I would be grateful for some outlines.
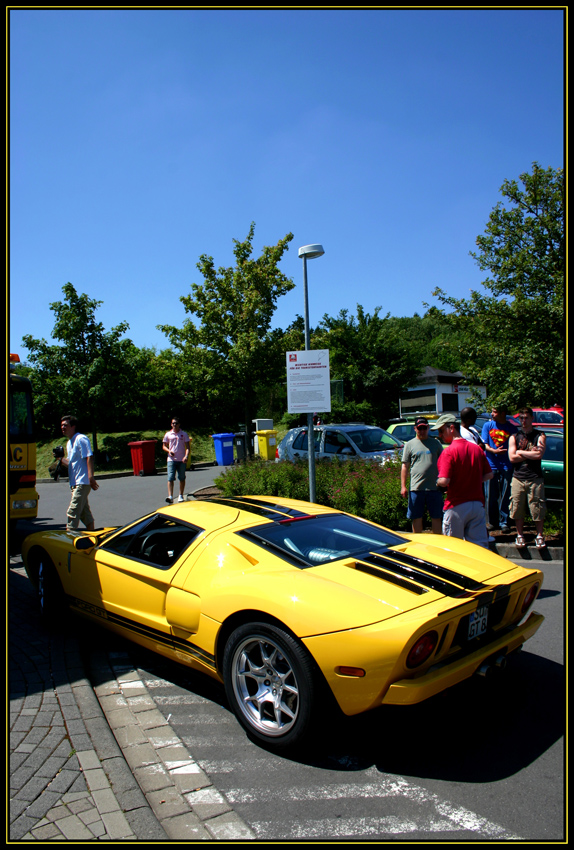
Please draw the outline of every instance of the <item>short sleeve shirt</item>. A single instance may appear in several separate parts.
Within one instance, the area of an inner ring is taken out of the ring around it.
[[[494,419],[484,424],[481,436],[484,443],[492,448],[498,449],[502,447],[506,449],[505,453],[493,454],[490,452],[486,452],[487,459],[490,466],[493,471],[508,471],[512,470],[513,466],[508,457],[508,442],[511,435],[516,433],[518,429],[512,422],[508,421],[498,425]]]
[[[67,443],[68,472],[70,488],[79,485],[86,485],[90,483],[88,471],[87,458],[93,455],[89,438],[82,434],[76,433]]]
[[[436,490],[438,473],[437,460],[442,451],[442,445],[440,441],[432,436],[422,440],[416,437],[406,443],[403,450],[402,462],[410,468],[410,490]]]
[[[190,442],[190,439],[187,433],[182,430],[178,432],[171,430],[164,435],[163,444],[167,444],[170,450],[174,455],[168,459],[180,462],[183,461],[186,453],[186,444]]]
[[[445,502],[445,510],[460,504],[472,501],[479,501],[484,504],[483,477],[491,472],[485,453],[475,444],[463,439],[456,439],[444,451],[438,461],[439,477],[450,479]]]

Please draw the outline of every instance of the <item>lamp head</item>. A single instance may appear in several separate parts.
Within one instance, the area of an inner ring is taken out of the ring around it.
[[[320,256],[324,254],[324,250],[321,244],[311,244],[299,248],[298,253],[299,257],[304,257],[308,259],[312,259]]]

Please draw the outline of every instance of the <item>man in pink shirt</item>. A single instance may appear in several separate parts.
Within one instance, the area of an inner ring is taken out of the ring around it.
[[[171,422],[172,430],[166,433],[163,439],[163,449],[168,454],[167,467],[167,482],[168,496],[166,500],[170,505],[173,501],[174,483],[177,474],[179,480],[179,486],[180,492],[178,500],[180,503],[184,501],[183,495],[185,487],[186,467],[190,446],[190,438],[188,434],[181,429],[180,421],[177,417],[173,417]]]
[[[460,538],[488,548],[488,533],[486,527],[485,503],[483,487],[483,483],[492,478],[493,473],[482,449],[477,445],[466,440],[461,436],[459,424],[453,414],[444,414],[431,426],[431,430],[436,430],[441,440],[446,443],[447,447],[438,458],[438,486],[447,490],[443,518],[443,534]]]

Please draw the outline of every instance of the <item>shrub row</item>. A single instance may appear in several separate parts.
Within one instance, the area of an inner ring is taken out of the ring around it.
[[[406,517],[406,500],[400,496],[400,460],[390,461],[383,465],[359,461],[341,461],[335,460],[316,461],[316,503],[366,518],[395,530],[410,530],[410,522]],[[232,467],[214,482],[226,496],[243,495],[264,495],[305,500],[309,499],[308,466],[306,461],[269,463],[257,459]]]

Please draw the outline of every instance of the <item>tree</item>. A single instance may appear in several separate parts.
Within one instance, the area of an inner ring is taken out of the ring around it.
[[[35,406],[38,422],[50,431],[63,413],[75,413],[81,422],[92,430],[94,452],[97,450],[97,428],[107,421],[115,423],[130,406],[134,383],[130,375],[130,354],[134,347],[130,340],[120,340],[129,326],[125,321],[105,333],[102,323],[96,321],[95,312],[103,302],[91,299],[86,294],[78,295],[73,285],[68,282],[63,288],[64,300],[49,305],[56,318],[51,336],[62,344],[51,345],[44,339],[38,340],[27,334],[23,339],[24,346],[30,351],[29,362],[33,368],[31,378],[35,392]]]
[[[199,382],[210,404],[226,410],[230,418],[240,410],[248,428],[256,401],[257,386],[269,384],[268,367],[274,340],[270,327],[278,298],[292,289],[294,285],[277,267],[293,236],[290,232],[274,246],[264,247],[258,260],[252,258],[255,226],[252,222],[247,238],[242,243],[234,239],[236,266],[216,269],[212,256],[201,255],[197,266],[204,279],[203,283],[191,285],[192,295],[180,296],[186,312],[198,319],[199,325],[188,318],[181,329],[166,325],[157,326],[182,354],[192,380]]]
[[[357,317],[349,316],[348,310],[341,310],[336,318],[325,315],[313,335],[312,348],[329,348],[332,379],[342,379],[344,383],[344,406],[340,409],[333,405],[332,415],[336,417],[357,418],[378,424],[398,413],[398,401],[401,391],[412,383],[421,370],[421,366],[410,353],[409,348],[390,316],[381,319],[378,306],[372,315],[366,312],[361,305],[357,305]]]
[[[477,238],[478,252],[471,252],[480,268],[490,273],[483,283],[490,295],[472,292],[470,299],[454,299],[438,288],[433,294],[452,312],[444,315],[456,337],[462,360],[460,368],[468,379],[486,386],[490,403],[505,401],[514,408],[523,404],[546,406],[565,400],[565,349],[564,283],[565,271],[564,230],[564,175],[562,169],[543,169],[535,162],[531,173],[520,174],[520,182],[506,180],[500,189],[507,203],[499,202],[492,211],[484,234]]]

